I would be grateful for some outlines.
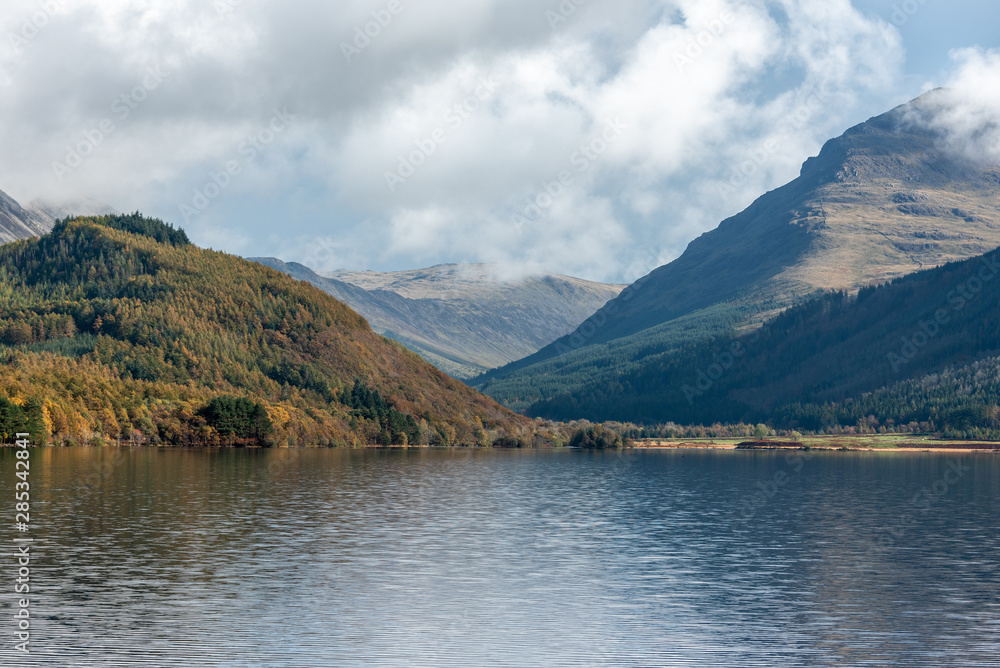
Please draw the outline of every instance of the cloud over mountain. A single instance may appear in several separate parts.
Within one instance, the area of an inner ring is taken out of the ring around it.
[[[931,125],[942,132],[945,143],[953,150],[964,154],[972,160],[1000,163],[1000,52],[975,49],[962,49],[952,54],[957,70],[948,85],[935,99],[928,110],[931,117]]]
[[[453,260],[510,263],[606,280],[632,278],[677,255],[691,238],[744,206],[763,190],[788,180],[823,138],[918,91],[899,91],[904,53],[899,31],[888,18],[862,12],[847,0],[819,3],[803,0],[625,0],[614,3],[518,0],[317,2],[116,0],[11,1],[0,12],[0,28],[11,37],[0,48],[0,144],[5,156],[0,183],[19,200],[95,197],[124,210],[142,207],[186,226],[195,240],[234,252],[322,260],[317,269],[410,266]],[[972,54],[966,65],[989,71],[993,55]],[[275,117],[292,119],[278,131],[273,130]]]

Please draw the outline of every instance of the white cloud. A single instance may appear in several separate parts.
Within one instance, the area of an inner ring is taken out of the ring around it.
[[[669,260],[690,240],[764,191],[795,176],[801,161],[862,114],[884,110],[900,99],[894,87],[903,59],[897,30],[857,12],[847,0],[624,0],[614,3],[585,3],[553,26],[550,15],[561,3],[532,0],[400,1],[402,10],[385,22],[388,0],[289,3],[224,0],[233,11],[217,12],[213,3],[167,0],[65,2],[19,53],[0,51],[0,152],[0,187],[19,197],[97,197],[121,209],[138,208],[183,223],[178,209],[268,121],[274,107],[288,108],[296,122],[188,225],[193,237],[233,251],[273,255],[276,235],[287,260],[313,258],[316,239],[336,239],[336,252],[323,257],[359,266],[400,267],[454,260],[499,262],[605,279],[633,278],[655,260]],[[148,66],[171,72],[72,173],[59,182],[51,168],[101,120],[112,116],[112,102],[140,83]],[[520,227],[516,220],[563,172],[573,181]],[[342,45],[380,16],[385,24],[348,64]],[[0,9],[0,25],[14,31],[37,5],[17,0]],[[423,163],[390,190],[385,173],[400,172],[400,160]],[[605,124],[618,118],[627,128],[601,147]],[[593,142],[601,149],[588,157],[580,148]]]
[[[740,208],[763,190],[795,176],[802,160],[847,122],[860,97],[889,90],[903,58],[897,33],[888,25],[863,18],[844,0],[824,4],[790,1],[769,4],[698,0],[662,4],[661,19],[620,52],[614,69],[601,57],[591,34],[563,36],[533,47],[478,54],[479,60],[460,61],[431,80],[415,85],[378,115],[352,125],[336,160],[337,183],[349,185],[345,200],[375,215],[378,207],[391,207],[396,256],[434,248],[465,258],[534,264],[540,254],[561,271],[605,278],[621,275],[635,260],[629,256],[638,245],[666,246],[666,260],[678,253],[689,239]],[[416,146],[441,124],[444,108],[466,96],[481,75],[499,80],[496,95],[426,158]],[[546,230],[544,235],[503,234],[504,221],[525,208],[564,169],[573,173],[573,186],[531,226]],[[573,167],[573,155],[600,132],[606,119],[621,118],[629,128],[581,173]],[[382,177],[411,152],[423,164],[391,193]],[[757,92],[778,69],[791,72],[789,81],[771,94]],[[733,188],[731,174],[749,161],[752,167]],[[415,236],[412,220],[433,220]],[[598,242],[593,226],[607,229]]]
[[[927,96],[922,110],[925,115],[915,121],[926,122],[942,133],[944,140],[948,146],[974,160],[1000,164],[1000,51],[971,48],[954,51],[952,55],[955,70],[945,88],[934,95]]]

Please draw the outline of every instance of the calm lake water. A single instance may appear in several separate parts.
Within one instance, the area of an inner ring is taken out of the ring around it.
[[[1000,456],[879,453],[807,453],[687,452],[590,453],[569,451],[294,451],[47,449],[32,452],[32,653],[29,661],[13,653],[16,562],[12,547],[14,452],[0,451],[0,489],[4,503],[0,614],[0,666],[216,666],[264,667],[363,666],[760,666],[1000,666]]]

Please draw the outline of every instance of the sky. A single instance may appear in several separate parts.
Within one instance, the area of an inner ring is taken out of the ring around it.
[[[628,282],[677,257],[690,241],[798,174],[802,162],[819,151],[825,141],[936,86],[965,86],[984,109],[1000,108],[989,92],[1000,87],[1000,3],[983,0],[425,0],[296,0],[3,0],[0,20],[0,188],[20,201],[70,202],[92,198],[123,211],[140,211],[183,227],[195,243],[242,256],[273,256],[324,271],[342,269],[398,270],[451,262],[496,262],[504,276],[549,271],[605,281]]]

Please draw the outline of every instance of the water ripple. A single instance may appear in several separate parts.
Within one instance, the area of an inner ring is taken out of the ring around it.
[[[830,453],[801,462],[775,453],[681,452],[271,451],[62,449],[33,452],[32,515],[37,517],[33,569],[33,653],[28,661],[0,645],[3,666],[216,666],[250,668],[334,666],[683,666],[773,668],[804,666],[1000,666],[1000,457]],[[13,456],[0,451],[0,493],[10,494]],[[970,470],[944,492],[940,484],[954,460]],[[0,598],[0,615],[9,620],[15,601]],[[919,494],[937,488],[929,502]]]

